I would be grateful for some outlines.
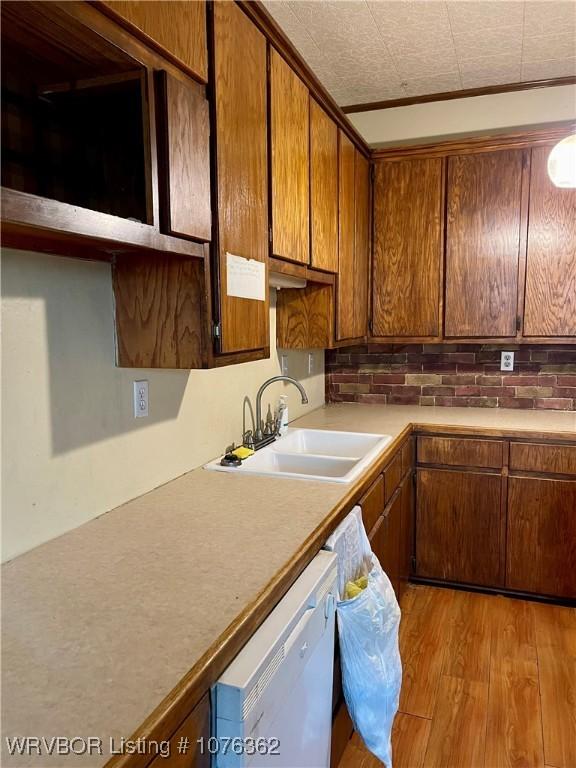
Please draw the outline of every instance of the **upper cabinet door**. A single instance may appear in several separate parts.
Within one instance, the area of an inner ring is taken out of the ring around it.
[[[354,297],[355,302],[354,319],[354,337],[366,336],[368,315],[368,283],[370,236],[370,163],[359,151],[355,149],[355,243],[354,276],[355,280]]]
[[[271,112],[270,120],[271,150],[272,251],[275,256],[298,262],[309,263],[309,92],[305,85],[277,52],[270,48],[270,78]]]
[[[208,102],[205,96],[205,87],[186,78],[186,82],[175,78],[164,72],[158,72],[158,120],[159,164],[162,229],[169,234],[193,238],[207,241],[211,239],[211,218]]]
[[[354,252],[355,248],[355,149],[353,144],[343,132],[339,130],[339,267],[337,283],[337,295],[336,336],[337,340],[354,338],[357,325],[355,318],[355,302],[354,298],[355,280]]]
[[[552,146],[532,148],[530,187],[530,199],[523,336],[576,336],[576,190],[557,188],[550,181],[547,171],[547,160]]]
[[[521,237],[521,211],[523,164],[523,150],[510,150],[450,157],[448,161],[445,320],[445,336],[450,337],[515,337],[517,326],[517,298],[519,253]]]
[[[267,106],[267,41],[235,2],[217,2],[213,4],[214,20],[214,92],[217,198],[219,286],[220,317],[221,321],[220,352],[228,353],[269,347],[269,296],[266,269],[263,301],[234,295],[237,290],[228,284],[229,254],[268,263]]]
[[[332,272],[338,271],[338,129],[335,123],[314,100],[310,99],[310,217],[311,267]]]
[[[438,337],[441,333],[441,318],[440,307],[443,255],[443,159],[435,158],[378,162],[375,167],[374,194],[374,244],[372,298],[372,335],[378,337]]]
[[[107,6],[141,32],[148,41],[161,49],[163,53],[183,64],[205,84],[208,79],[207,50],[206,7],[204,0],[169,0],[103,0]]]

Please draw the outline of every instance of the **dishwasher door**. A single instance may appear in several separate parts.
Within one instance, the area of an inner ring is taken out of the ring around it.
[[[213,689],[215,738],[212,750],[217,768],[329,768],[332,714],[332,692],[336,590],[336,554],[322,551],[318,554],[228,668]]]

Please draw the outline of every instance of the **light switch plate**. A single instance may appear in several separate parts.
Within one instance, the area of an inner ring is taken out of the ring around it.
[[[134,415],[135,418],[139,418],[148,417],[149,413],[149,396],[148,381],[146,380],[133,381],[133,393]]]
[[[501,365],[500,367],[501,371],[514,371],[514,352],[510,351],[501,351]]]

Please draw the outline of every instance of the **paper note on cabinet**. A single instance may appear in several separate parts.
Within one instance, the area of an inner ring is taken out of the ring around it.
[[[231,254],[226,252],[226,277],[227,295],[236,297],[262,301],[266,300],[266,268],[263,262]]]

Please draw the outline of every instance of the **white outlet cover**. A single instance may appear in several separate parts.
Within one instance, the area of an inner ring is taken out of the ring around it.
[[[308,356],[308,374],[310,375],[314,374],[315,368],[315,358],[313,353],[309,353]]]
[[[284,375],[288,375],[288,356],[284,354],[282,354],[280,359],[281,367],[281,374]]]
[[[148,417],[149,413],[149,394],[148,381],[146,380],[133,381],[133,394],[134,416],[136,418],[141,418]]]
[[[514,371],[514,352],[510,351],[501,351],[501,371]]]

